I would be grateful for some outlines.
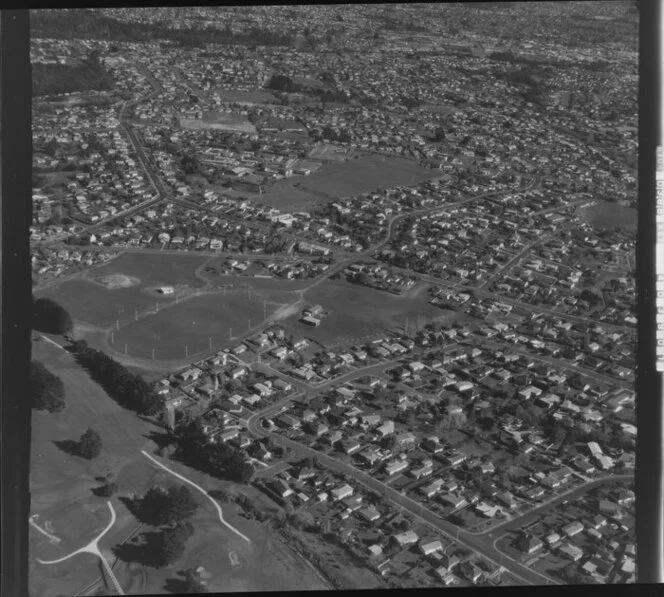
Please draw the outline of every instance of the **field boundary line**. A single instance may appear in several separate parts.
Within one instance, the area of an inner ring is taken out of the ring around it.
[[[249,543],[251,543],[251,540],[237,529],[228,523],[224,518],[222,509],[216,500],[209,495],[207,491],[192,481],[170,469],[144,450],[141,450],[141,453],[161,468],[172,474],[181,480],[191,485],[197,489],[202,493],[210,500],[218,511],[220,522],[239,536]]]

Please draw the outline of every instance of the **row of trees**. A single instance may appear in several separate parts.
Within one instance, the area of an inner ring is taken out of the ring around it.
[[[158,40],[166,40],[188,47],[202,47],[208,44],[237,44],[275,46],[290,46],[294,38],[292,32],[275,31],[259,26],[255,26],[245,31],[237,32],[233,31],[228,23],[224,29],[210,27],[190,29],[172,28],[162,23],[142,23],[117,20],[100,14],[94,9],[75,9],[73,10],[44,10],[31,14],[31,32],[33,36],[38,37],[65,39],[92,39],[119,42],[148,42]],[[111,51],[117,51],[117,46],[111,45]]]
[[[135,411],[140,414],[152,416],[158,414],[163,409],[163,401],[152,386],[141,377],[129,371],[122,365],[104,353],[89,347],[85,341],[80,340],[73,343],[73,348],[77,360],[90,374],[94,381],[100,384],[108,394],[122,406]]]

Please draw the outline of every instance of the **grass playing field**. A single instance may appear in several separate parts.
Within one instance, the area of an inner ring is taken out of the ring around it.
[[[124,353],[124,345],[127,344],[127,354],[138,357],[151,358],[154,347],[156,360],[183,358],[188,354],[192,355],[211,348],[226,346],[231,335],[238,336],[252,327],[258,326],[264,320],[264,309],[268,316],[277,308],[274,303],[265,302],[255,295],[250,300],[248,293],[242,290],[228,290],[225,295],[221,292],[195,297],[163,309],[154,314],[130,323],[114,332],[114,349]]]
[[[124,253],[106,265],[94,270],[94,276],[98,277],[118,273],[139,278],[144,285],[177,284],[184,284],[192,286],[202,286],[203,282],[195,275],[195,270],[210,258],[194,253],[183,253],[179,255],[174,254],[146,253],[130,252],[132,253]]]
[[[633,208],[620,205],[606,201],[598,200],[596,204],[590,207],[581,209],[579,212],[584,219],[593,226],[600,228],[610,228],[621,227],[627,230],[636,230],[637,222],[637,210]]]
[[[354,158],[346,162],[326,162],[319,171],[308,176],[298,176],[279,181],[264,192],[261,202],[285,211],[306,211],[318,203],[384,188],[413,185],[440,175],[437,171],[425,169],[412,160],[375,154],[357,154],[357,159]]]
[[[155,254],[125,253],[108,264],[90,272],[89,279],[70,280],[35,293],[39,297],[45,296],[53,299],[69,311],[74,319],[97,326],[106,327],[112,325],[118,318],[121,325],[134,319],[136,311],[141,312],[155,307],[158,301],[162,306],[176,300],[175,295],[165,295],[157,297],[146,289],[161,285],[183,286],[193,288],[204,286],[204,281],[195,275],[195,271],[209,258],[194,254],[175,255],[169,254]],[[117,273],[135,278],[139,281],[138,285],[122,288],[109,289],[100,282]]]

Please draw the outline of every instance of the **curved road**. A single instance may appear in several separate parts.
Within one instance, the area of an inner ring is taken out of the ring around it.
[[[376,492],[424,522],[449,538],[480,554],[495,565],[500,566],[509,572],[516,578],[527,584],[560,584],[558,581],[525,566],[501,552],[491,543],[487,541],[487,537],[491,538],[495,529],[518,524],[519,520],[553,504],[576,492],[580,493],[595,485],[611,481],[632,478],[629,474],[597,479],[550,500],[525,514],[479,533],[464,531],[446,520],[428,510],[424,505],[401,493],[352,466],[292,440],[266,430],[261,426],[260,421],[279,412],[283,407],[283,401],[251,416],[246,422],[249,431],[259,437],[270,437],[298,452],[317,458],[319,462],[330,469],[334,470]]]

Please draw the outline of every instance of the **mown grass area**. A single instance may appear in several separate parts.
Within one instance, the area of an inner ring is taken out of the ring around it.
[[[225,295],[221,292],[208,295],[201,295],[160,310],[156,313],[128,324],[114,333],[114,349],[123,352],[127,343],[127,354],[137,357],[151,358],[154,347],[156,360],[185,358],[187,353],[192,355],[210,348],[210,337],[212,341],[212,348],[226,346],[231,335],[237,336],[258,325],[264,320],[264,305],[268,317],[277,307],[272,303],[265,303],[256,295],[250,300],[246,292],[238,290],[229,290]]]
[[[399,186],[411,186],[440,175],[440,172],[422,167],[413,160],[368,153],[359,153],[348,161],[327,161],[318,171],[307,176],[297,176],[279,181],[264,191],[263,197],[259,201],[283,210],[300,211],[308,211],[316,205],[327,201],[384,188]]]
[[[122,254],[111,262],[95,270],[95,278],[115,273],[119,273],[139,278],[144,285],[174,284],[185,284],[193,286],[203,286],[203,281],[196,277],[195,272],[209,257],[194,253],[183,253],[182,255],[132,252]]]
[[[305,301],[312,305],[319,304],[329,313],[317,328],[299,322],[299,313],[292,315],[282,323],[327,346],[342,342],[356,341],[361,338],[396,328],[403,329],[407,319],[411,327],[417,323],[419,317],[428,322],[443,316],[444,312],[428,303],[426,293],[413,291],[400,296],[342,281],[331,281],[327,280],[304,294]]]
[[[579,210],[580,214],[585,221],[598,228],[612,229],[618,227],[632,231],[636,231],[637,221],[637,210],[633,208],[622,206],[618,204],[599,200],[596,204],[590,207]]]
[[[108,263],[85,274],[87,278],[66,281],[35,293],[38,298],[45,296],[56,301],[69,311],[73,319],[97,326],[106,327],[112,325],[119,319],[122,326],[134,319],[136,310],[139,314],[147,309],[154,309],[158,301],[162,306],[175,301],[175,294],[158,296],[147,290],[155,286],[170,285],[179,288],[200,288],[206,283],[195,275],[195,271],[209,258],[201,255],[191,254],[175,255],[169,254],[125,253]],[[140,283],[130,287],[111,289],[107,288],[96,281],[113,274],[121,274],[137,278]]]

